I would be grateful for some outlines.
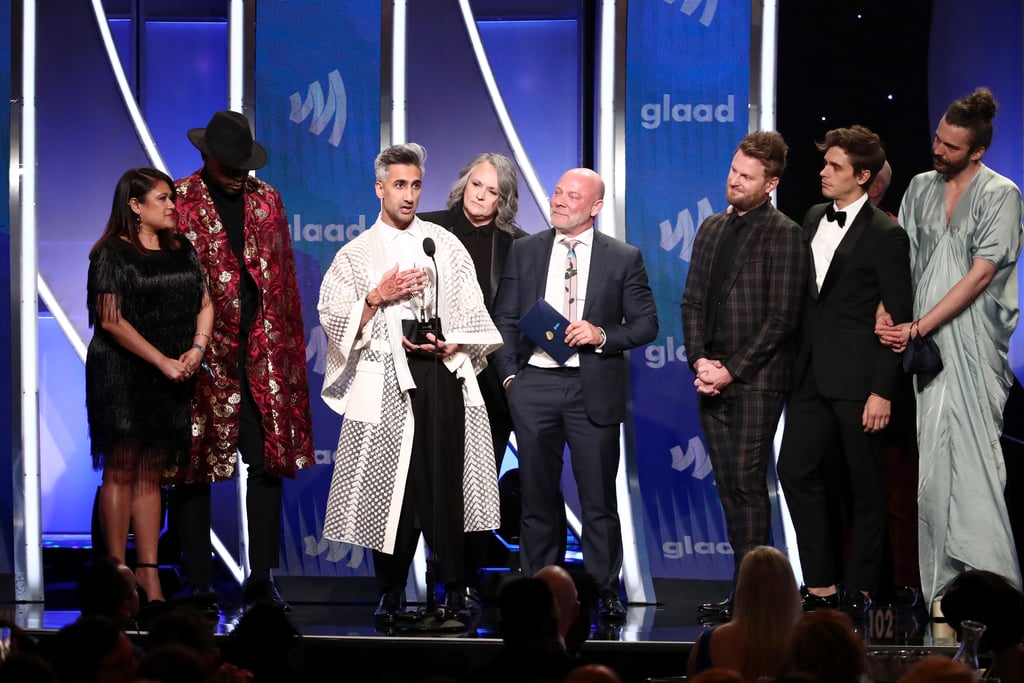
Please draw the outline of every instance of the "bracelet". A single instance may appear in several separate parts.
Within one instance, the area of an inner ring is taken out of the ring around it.
[[[199,344],[193,344],[190,349],[196,349],[200,350],[201,354],[205,355],[205,347]]]
[[[209,340],[211,339],[210,335],[208,334],[197,331],[197,332],[194,333],[194,337],[197,336],[201,336]]]
[[[380,305],[379,303],[375,305],[371,303],[369,298],[369,294],[368,292],[364,299],[365,304],[371,311],[375,311]]]

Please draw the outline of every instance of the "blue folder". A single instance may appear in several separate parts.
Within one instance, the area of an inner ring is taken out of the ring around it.
[[[570,321],[543,299],[538,299],[537,303],[520,319],[518,325],[523,334],[530,339],[559,363],[563,364],[573,355],[577,353],[578,349],[569,346],[565,340],[565,331]]]

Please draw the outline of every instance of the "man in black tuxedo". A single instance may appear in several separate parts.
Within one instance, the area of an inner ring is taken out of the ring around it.
[[[640,250],[594,230],[594,219],[603,206],[604,182],[593,170],[578,168],[567,171],[558,182],[550,202],[552,229],[515,241],[508,256],[495,304],[495,320],[504,344],[495,354],[498,372],[503,379],[516,430],[522,488],[520,559],[526,576],[564,559],[557,556],[564,544],[563,499],[559,489],[564,447],[568,443],[582,509],[584,564],[602,587],[600,616],[606,620],[623,620],[626,612],[619,599],[619,573],[622,561],[622,542],[614,482],[619,462],[619,429],[625,415],[627,384],[625,351],[654,340],[658,329],[657,313]],[[566,315],[565,340],[576,352],[562,365],[519,331],[518,321],[542,298]]]
[[[514,163],[506,157],[495,153],[481,153],[462,169],[448,197],[446,210],[419,214],[421,219],[443,226],[456,235],[472,257],[486,308],[493,318],[495,296],[505,262],[513,241],[527,235],[515,222],[518,206],[518,175]],[[490,422],[496,469],[500,471],[512,428],[512,420],[505,394],[492,355],[487,366],[477,377]],[[464,548],[465,570],[468,598],[479,602],[479,571],[485,566],[488,544],[493,532],[466,532]]]
[[[824,153],[824,169],[820,172],[822,192],[829,202],[811,207],[802,224],[811,249],[811,267],[798,346],[795,389],[788,402],[778,472],[795,527],[805,583],[804,604],[806,609],[845,607],[854,613],[864,611],[879,581],[887,512],[882,466],[880,433],[889,423],[892,399],[902,377],[901,357],[880,343],[873,332],[881,301],[894,320],[909,321],[912,307],[908,235],[895,221],[870,203],[867,190],[886,159],[879,137],[863,126],[830,130],[817,148]],[[833,553],[843,539],[830,538],[826,504],[840,494],[822,474],[829,458],[842,457],[841,469],[848,476],[852,499],[852,551],[845,570],[845,591],[839,592]]]
[[[687,359],[696,374],[700,418],[726,520],[727,535],[734,552],[737,572],[745,552],[770,542],[771,508],[766,478],[773,455],[773,441],[787,392],[791,389],[794,359],[794,336],[806,286],[808,263],[807,245],[799,225],[773,207],[769,200],[785,169],[788,148],[779,132],[757,131],[742,139],[732,160],[726,184],[726,198],[733,210],[710,215],[697,232],[681,308]],[[697,611],[731,617],[731,594],[723,601],[700,604]]]

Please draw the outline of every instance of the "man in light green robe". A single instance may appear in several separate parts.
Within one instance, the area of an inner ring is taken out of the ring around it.
[[[914,177],[902,201],[898,219],[910,237],[916,323],[879,328],[880,339],[900,351],[910,334],[931,335],[939,347],[944,367],[935,376],[916,376],[918,443],[920,455],[918,494],[919,558],[923,594],[933,601],[959,572],[972,567],[996,572],[1020,586],[1021,575],[1004,497],[1006,474],[1000,441],[1003,425],[1003,410],[1014,376],[1007,359],[1008,343],[1019,319],[1017,260],[1022,244],[1022,200],[1018,187],[980,162],[991,140],[995,102],[987,88],[978,91],[952,104],[937,128],[933,145],[934,170]]]

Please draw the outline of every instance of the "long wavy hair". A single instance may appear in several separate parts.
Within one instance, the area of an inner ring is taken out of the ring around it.
[[[754,680],[760,676],[776,676],[787,661],[791,636],[803,614],[800,596],[791,566],[785,555],[773,547],[759,545],[745,554],[740,566],[734,596],[733,621],[742,631],[745,650],[742,671],[745,680]]]
[[[134,198],[141,203],[145,202],[146,195],[156,187],[159,182],[164,181],[173,195],[175,189],[173,180],[165,173],[157,169],[149,167],[129,169],[120,178],[115,188],[110,215],[103,233],[89,252],[91,257],[103,242],[113,239],[126,239],[139,253],[146,253],[139,239],[138,230],[138,218],[130,207],[130,200]],[[180,247],[174,228],[165,228],[157,232],[161,249],[173,250]]]
[[[464,192],[470,175],[477,165],[484,162],[490,163],[497,172],[499,194],[495,224],[497,228],[512,234],[518,226],[515,221],[518,210],[518,174],[514,163],[505,156],[494,153],[481,153],[460,171],[458,179],[453,185],[447,201],[447,208],[462,207]]]

